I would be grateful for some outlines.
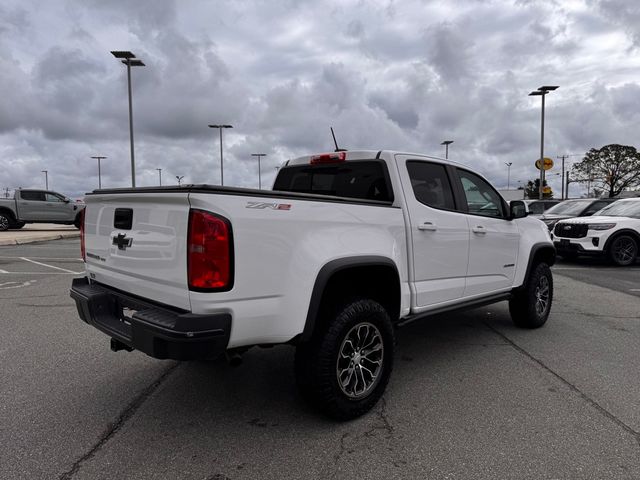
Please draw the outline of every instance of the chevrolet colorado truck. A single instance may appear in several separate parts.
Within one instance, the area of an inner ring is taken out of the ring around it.
[[[16,189],[12,199],[0,199],[0,231],[11,229],[19,229],[28,223],[48,223],[74,225],[78,228],[80,227],[80,213],[85,206],[72,201],[67,197],[59,193],[51,191],[30,189]]]
[[[341,419],[355,418],[373,407],[384,392],[393,367],[396,329],[410,322],[436,314],[507,300],[514,324],[526,328],[540,328],[549,317],[553,294],[552,266],[556,254],[546,225],[530,217],[522,200],[507,204],[487,180],[463,165],[430,156],[389,151],[340,151],[291,159],[280,168],[271,191],[204,185],[98,190],[88,194],[81,227],[81,248],[87,276],[75,279],[70,292],[82,320],[110,336],[112,351],[136,349],[158,359],[194,360],[241,354],[251,346],[295,345],[295,375],[302,396],[330,416]]]

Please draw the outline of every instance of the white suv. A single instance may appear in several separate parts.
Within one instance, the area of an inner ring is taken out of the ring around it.
[[[619,200],[607,206],[591,217],[562,220],[556,224],[552,235],[558,255],[571,259],[581,255],[606,255],[615,265],[624,266],[635,263],[640,247],[640,198],[631,198]]]

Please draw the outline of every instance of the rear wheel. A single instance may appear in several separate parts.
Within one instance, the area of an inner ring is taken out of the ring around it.
[[[296,352],[296,381],[304,398],[326,414],[336,419],[347,420],[363,415],[375,405],[385,391],[393,366],[394,344],[394,332],[389,315],[379,303],[368,299],[360,299],[346,303],[327,323],[323,325],[310,342],[298,346]]]
[[[548,318],[550,312],[553,296],[553,279],[551,271],[549,267],[546,263],[538,263],[532,270],[522,289],[513,296],[509,303],[509,309],[513,323],[521,328],[538,328],[544,325]]]
[[[608,254],[610,259],[615,265],[622,266],[626,266],[634,263],[638,253],[638,245],[634,238],[628,235],[618,235],[611,243],[609,247]]]
[[[9,229],[12,222],[12,219],[8,214],[0,212],[0,231],[5,231]]]

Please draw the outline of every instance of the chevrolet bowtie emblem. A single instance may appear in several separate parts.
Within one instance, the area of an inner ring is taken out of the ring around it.
[[[126,234],[118,234],[117,236],[113,237],[112,244],[113,245],[117,245],[118,249],[121,250],[126,250],[126,248],[131,246],[132,244],[132,238],[126,238]]]

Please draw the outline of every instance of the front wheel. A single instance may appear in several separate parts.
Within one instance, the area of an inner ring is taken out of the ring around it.
[[[312,404],[331,417],[342,420],[353,419],[369,411],[377,402],[383,394],[392,371],[394,351],[394,332],[389,315],[379,303],[368,299],[361,299],[347,303],[314,334],[314,338],[310,342],[298,346],[296,352],[296,380],[303,396]]]
[[[553,279],[551,271],[549,267],[546,263],[538,263],[532,270],[522,289],[515,294],[509,302],[509,309],[512,320],[516,326],[529,329],[538,328],[544,325],[548,318],[550,311],[553,298]]]
[[[627,266],[635,262],[635,260],[638,254],[638,246],[634,238],[628,235],[619,235],[612,241],[608,252],[610,260],[616,265],[621,266]]]

